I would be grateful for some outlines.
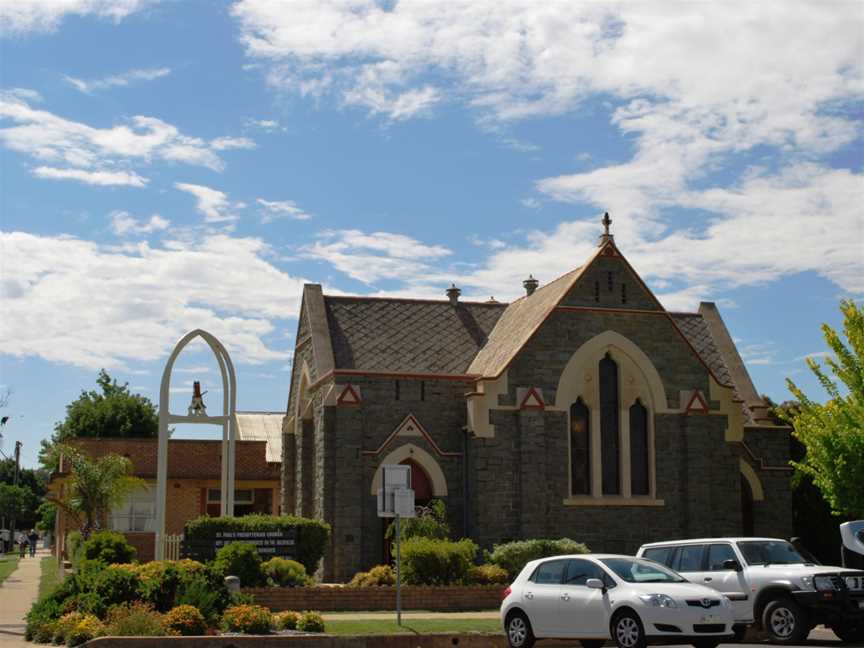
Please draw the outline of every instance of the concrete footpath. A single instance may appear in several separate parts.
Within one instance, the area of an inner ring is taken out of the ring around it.
[[[48,549],[38,549],[34,558],[28,556],[19,561],[17,569],[9,575],[0,587],[0,646],[30,645],[24,640],[25,622],[24,618],[37,597],[41,572],[40,566],[42,558],[52,555]]]

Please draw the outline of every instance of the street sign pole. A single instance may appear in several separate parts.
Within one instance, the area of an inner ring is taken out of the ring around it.
[[[396,542],[397,546],[396,569],[396,585],[397,625],[401,626],[401,539],[400,516],[397,512],[396,517]]]

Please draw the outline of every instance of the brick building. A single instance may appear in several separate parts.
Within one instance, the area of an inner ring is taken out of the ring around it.
[[[714,303],[702,303],[696,313],[668,313],[632,269],[607,232],[586,264],[541,287],[532,277],[524,283],[526,295],[509,304],[460,301],[455,286],[442,301],[324,295],[320,285],[304,286],[283,441],[281,508],[328,521],[334,530],[324,564],[324,578],[343,579],[382,560],[384,524],[375,514],[381,464],[411,463],[418,501],[434,497],[445,500],[454,531],[473,538],[484,547],[511,539],[567,536],[587,543],[594,551],[633,552],[643,542],[674,538],[751,533],[782,536],[790,534],[789,429],[774,427]]]
[[[168,485],[166,515],[166,534],[181,534],[186,522],[204,514],[219,516],[220,502],[221,440],[170,439],[168,449]],[[280,510],[279,492],[280,476],[279,454],[281,450],[278,435],[283,415],[253,414],[238,414],[238,438],[236,451],[235,516],[253,513],[278,514]],[[123,533],[137,549],[139,560],[152,560],[154,555],[156,511],[155,512],[158,439],[82,438],[72,442],[93,459],[112,453],[128,457],[133,464],[135,476],[145,480],[147,487],[133,493],[124,505],[113,511],[106,522],[106,527]],[[74,528],[73,523],[63,511],[58,513],[56,553],[58,557],[64,556],[66,533]],[[60,468],[52,477],[49,488],[60,495],[69,469],[61,458]],[[272,428],[275,418],[276,441],[266,428]]]

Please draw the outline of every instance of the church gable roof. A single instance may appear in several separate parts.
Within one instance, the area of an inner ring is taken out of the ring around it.
[[[497,376],[526,343],[555,307],[573,286],[588,263],[537,289],[532,295],[523,297],[511,303],[503,313],[490,334],[489,341],[480,351],[468,369],[468,373],[489,376]]]
[[[460,302],[455,306],[446,301],[359,297],[324,296],[326,316],[336,369],[346,369],[401,373],[466,374],[472,361],[486,342],[489,335],[507,304],[493,303]]]

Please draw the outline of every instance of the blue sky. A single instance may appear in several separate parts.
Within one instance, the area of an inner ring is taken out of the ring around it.
[[[21,0],[0,4],[2,94],[0,98],[0,296],[0,383],[12,390],[2,448],[8,455],[16,439],[24,442],[24,463],[34,465],[39,443],[82,389],[93,386],[100,367],[155,400],[163,364],[175,341],[191,328],[205,327],[223,340],[238,367],[240,409],[280,410],[286,401],[301,284],[319,281],[331,292],[439,297],[452,280],[468,298],[508,300],[518,295],[529,271],[544,282],[582,263],[594,247],[603,211],[611,211],[617,244],[669,310],[695,310],[700,300],[716,301],[760,391],[783,401],[786,376],[817,392],[803,357],[824,351],[819,324],[839,325],[838,300],[864,294],[864,205],[862,124],[864,10],[859,2],[773,3],[300,2],[202,2],[71,0],[65,4]],[[193,378],[217,396],[216,372],[208,355],[192,349],[173,378],[175,408],[185,407]]]

